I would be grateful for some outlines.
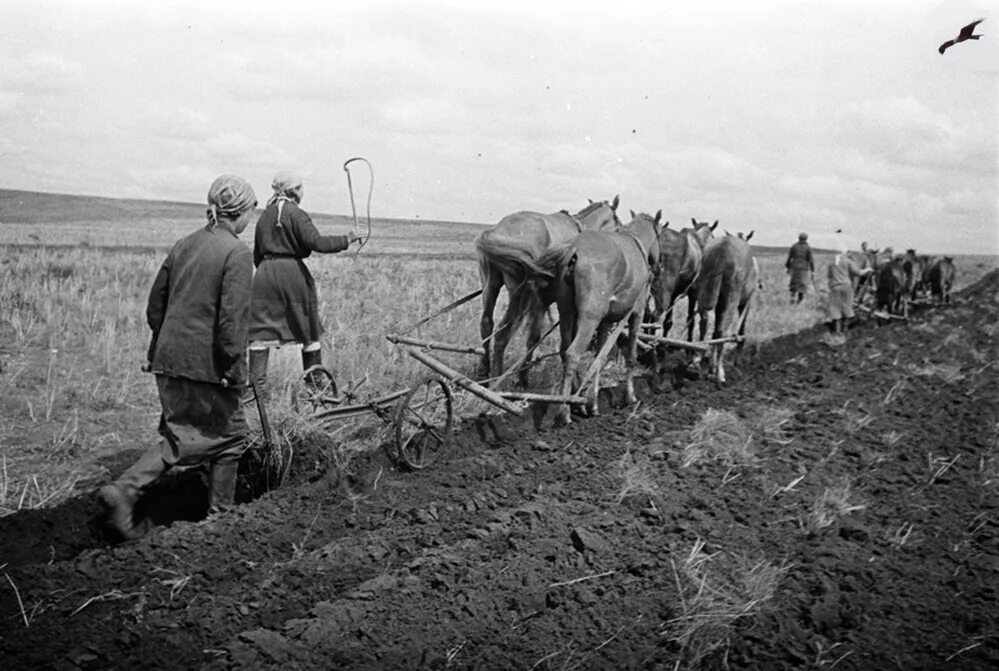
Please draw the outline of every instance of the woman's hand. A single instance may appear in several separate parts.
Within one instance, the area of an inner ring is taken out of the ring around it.
[[[347,233],[348,245],[353,243],[361,240],[361,237],[354,231],[352,230]]]

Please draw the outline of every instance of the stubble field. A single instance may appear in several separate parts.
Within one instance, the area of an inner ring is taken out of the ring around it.
[[[950,307],[923,310],[910,325],[862,324],[846,349],[830,349],[817,337],[823,297],[813,291],[801,306],[788,306],[782,250],[759,252],[764,287],[749,323],[750,343],[727,388],[681,379],[663,395],[645,391],[641,405],[537,435],[527,421],[484,415],[481,403],[463,398],[454,454],[429,472],[399,473],[376,450],[386,437],[375,424],[349,423],[314,432],[288,484],[207,522],[180,521],[129,547],[110,548],[95,521],[93,491],[154,440],[158,406],[153,380],[139,371],[149,339],[143,313],[149,284],[170,243],[200,223],[200,208],[118,203],[118,220],[90,201],[93,218],[80,218],[81,203],[57,201],[46,218],[0,225],[0,343],[0,456],[0,565],[7,579],[0,583],[0,651],[21,666],[211,668],[604,668],[736,667],[981,668],[999,658],[995,611],[997,396],[995,322],[999,305],[995,276]],[[363,379],[370,395],[406,387],[427,372],[383,338],[478,286],[471,242],[479,228],[465,224],[383,221],[360,256],[315,257],[309,262],[322,293],[327,363],[342,382]],[[276,359],[276,420],[293,440],[302,419],[290,406],[300,382],[298,352],[282,349]],[[476,343],[479,305],[473,302],[419,331],[428,339]],[[199,518],[199,480],[177,477],[156,492],[162,500],[193,496],[189,520]],[[991,259],[958,258],[959,286],[969,286],[996,264]],[[533,378],[542,389],[554,382],[558,361],[551,357]],[[346,219],[316,219],[329,232],[346,230]],[[456,366],[471,374],[475,361],[456,358]]]

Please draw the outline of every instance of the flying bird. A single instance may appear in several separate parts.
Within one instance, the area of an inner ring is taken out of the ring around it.
[[[939,53],[942,54],[950,47],[960,42],[971,39],[973,40],[977,40],[982,36],[973,34],[975,29],[985,18],[981,18],[971,23],[962,28],[959,34],[956,38],[944,42],[938,49]]]

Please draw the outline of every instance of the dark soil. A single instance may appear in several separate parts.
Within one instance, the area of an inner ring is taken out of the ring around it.
[[[145,505],[157,524],[143,541],[116,546],[103,536],[92,494],[53,508],[0,518],[0,665],[4,668],[283,668],[485,668],[514,669],[703,668],[994,669],[999,662],[999,275],[995,271],[946,306],[924,308],[908,323],[858,323],[845,346],[829,346],[818,329],[768,342],[730,366],[727,387],[675,375],[662,393],[646,395],[638,409],[604,406],[606,415],[535,433],[530,417],[465,420],[448,455],[430,470],[406,474],[393,468],[378,449],[357,459],[349,476],[312,477],[302,468],[292,483],[204,521],[205,486],[196,473],[165,479]],[[723,458],[682,466],[692,430],[710,409],[732,412],[752,458]],[[816,517],[823,493],[848,492],[839,508]],[[746,582],[771,568],[777,589],[761,593]],[[742,615],[722,620],[719,603]]]

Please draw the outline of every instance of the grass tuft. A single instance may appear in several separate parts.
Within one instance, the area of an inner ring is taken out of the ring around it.
[[[748,463],[755,459],[752,450],[753,437],[749,425],[732,412],[709,408],[690,432],[690,442],[683,448],[681,464],[684,468],[703,461],[718,461],[730,466]]]
[[[752,562],[738,555],[721,553],[708,554],[704,552],[705,541],[698,539],[687,554],[679,560],[670,559],[678,593],[680,614],[666,622],[661,633],[681,649],[678,663],[693,669],[706,662],[709,656],[721,654],[728,649],[738,626],[761,612],[773,597],[782,577],[791,567],[786,564],[776,564],[767,560]]]

